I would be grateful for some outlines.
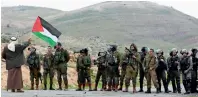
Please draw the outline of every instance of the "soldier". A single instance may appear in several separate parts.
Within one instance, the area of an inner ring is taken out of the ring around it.
[[[157,66],[156,70],[157,76],[159,86],[159,90],[161,93],[161,79],[163,82],[165,93],[168,93],[168,88],[166,80],[166,75],[167,65],[165,57],[163,55],[163,51],[160,49],[159,49],[155,52],[157,52]]]
[[[180,53],[182,54],[181,60],[180,61],[180,65],[182,73],[183,84],[186,92],[185,94],[190,94],[191,90],[191,75],[193,67],[192,58],[191,56],[188,56],[188,53],[186,49],[182,49]]]
[[[144,75],[144,71],[142,65],[138,65],[140,66],[139,69],[139,74],[140,78],[139,76],[140,80],[139,78],[140,86],[140,90],[137,92],[143,92],[143,87]],[[148,52],[148,48],[146,47],[142,47],[140,55],[141,55],[141,63],[143,63],[145,57]]]
[[[89,91],[92,91],[91,82],[91,76],[90,72],[91,66],[91,59],[89,55],[88,54],[88,50],[87,49],[83,49],[82,52],[82,63],[79,67],[80,77],[80,85],[82,85],[86,83],[86,79],[87,80],[89,87]]]
[[[36,90],[38,90],[39,82],[40,67],[40,61],[39,56],[40,55],[36,54],[36,48],[34,47],[29,48],[28,49],[31,53],[30,54],[27,58],[27,63],[29,67],[30,71],[30,76],[31,86],[31,90],[34,90],[34,78],[36,81]]]
[[[101,75],[102,77],[102,87],[101,91],[106,90],[106,82],[107,84],[106,79],[106,67],[107,69],[106,62],[106,54],[108,53],[104,52],[99,52],[98,54],[99,58],[97,60],[95,64],[97,64],[98,68],[97,75],[96,73],[95,87],[94,91],[97,91],[98,82],[99,82]]]
[[[52,88],[53,83],[54,71],[53,61],[53,57],[54,57],[52,53],[52,49],[49,45],[48,48],[48,50],[46,54],[44,55],[43,62],[43,67],[44,73],[43,71],[44,83],[44,90],[48,89],[47,88],[47,76],[49,73],[50,81],[50,90],[54,90],[53,86]]]
[[[67,63],[70,59],[70,57],[68,51],[62,48],[62,46],[60,42],[58,42],[55,48],[56,50],[54,56],[54,64],[57,71],[57,75],[58,83],[59,86],[58,90],[62,90],[62,76],[63,78],[63,79],[65,85],[65,89],[63,90],[68,90],[68,86],[67,73]]]
[[[122,60],[121,64],[120,68],[121,66],[121,72],[120,81],[120,85],[119,83],[120,87],[118,90],[122,90],[123,83],[126,73],[126,69],[128,61],[128,57],[127,56],[129,52],[128,51],[126,47],[125,50],[125,54],[124,54],[122,59],[121,62]]]
[[[108,87],[107,91],[112,91],[110,90],[115,89],[114,91],[117,92],[118,84],[119,84],[118,79],[119,76],[118,75],[119,72],[118,69],[120,61],[120,56],[118,52],[117,51],[117,47],[114,45],[113,44],[109,50],[108,49],[109,54],[107,56],[107,66],[108,76],[107,80],[108,82]]]
[[[148,55],[146,55],[146,56],[143,63],[144,70],[146,79],[147,79],[147,91],[144,93],[151,93],[151,80],[152,80],[154,85],[157,90],[156,94],[157,93],[159,93],[159,87],[157,79],[156,71],[155,71],[157,66],[156,57],[154,55],[154,50],[152,49],[151,48]]]
[[[197,74],[198,62],[198,50],[194,48],[192,50],[192,56],[191,54],[192,58],[193,66],[192,74],[192,78],[191,85],[192,83],[191,88],[191,93],[195,93],[198,92],[196,89],[197,89],[197,81],[196,83],[197,78]]]
[[[172,81],[173,93],[178,93],[176,92],[181,93],[180,82],[180,73],[179,68],[180,70],[179,63],[180,59],[177,54],[178,52],[176,48],[173,48],[170,53],[170,56],[167,60],[168,68],[167,73],[168,71],[167,85],[169,84],[170,80]],[[177,87],[176,88],[175,82],[177,83]]]
[[[82,66],[82,55],[83,51],[81,50],[80,49],[80,53],[77,59],[76,65],[76,69],[78,76],[77,82],[78,84],[78,89],[75,91],[82,91],[81,87],[80,78],[81,77],[80,74],[80,70]],[[84,91],[84,88],[83,89]]]
[[[130,46],[130,50],[128,56],[127,54],[128,59],[126,71],[125,85],[126,87],[125,91],[122,92],[128,92],[128,88],[130,85],[130,81],[132,78],[133,88],[133,93],[134,93],[138,92],[136,90],[136,81],[138,73],[139,64],[141,63],[140,60],[140,56],[137,50],[137,48],[135,44],[133,42]]]

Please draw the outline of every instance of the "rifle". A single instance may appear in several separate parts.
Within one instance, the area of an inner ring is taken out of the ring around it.
[[[131,59],[134,54],[133,52],[126,47],[124,48],[129,52],[128,56],[127,54],[128,60],[130,60],[130,57]],[[129,65],[134,69],[136,68],[132,65]],[[128,62],[129,64],[129,61]]]

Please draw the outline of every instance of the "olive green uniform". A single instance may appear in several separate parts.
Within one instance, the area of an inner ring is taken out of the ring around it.
[[[91,77],[90,72],[91,64],[91,60],[90,56],[83,56],[82,59],[82,64],[79,64],[79,74],[80,72],[79,77],[79,81],[80,85],[82,85],[86,83],[86,79],[89,85],[89,90],[91,90]]]
[[[140,56],[138,52],[132,51],[133,52],[133,56],[137,57],[136,58],[132,58],[132,54],[131,56],[129,55],[128,54],[129,58],[126,70],[126,80],[125,78],[126,91],[128,91],[128,88],[130,84],[130,81],[132,78],[133,88],[136,92],[136,83],[138,72],[140,62],[141,64],[140,60]]]
[[[127,65],[128,61],[128,58],[126,53],[122,58],[121,63],[121,70],[120,81],[120,85],[119,83],[120,87],[119,90],[122,90],[123,83],[125,78]]]
[[[44,88],[46,91],[47,87],[47,76],[49,73],[50,81],[50,90],[53,90],[52,86],[53,84],[54,70],[53,61],[53,57],[54,57],[52,53],[48,53],[44,55],[43,63],[43,67],[44,73],[43,71],[44,84]]]
[[[35,52],[33,53],[32,53],[28,56],[27,60],[28,66],[29,64],[30,74],[31,88],[33,91],[34,87],[34,78],[36,81],[36,88],[38,89],[40,73],[40,61],[38,53],[37,55],[36,52]]]
[[[54,64],[57,71],[57,77],[59,86],[59,90],[62,90],[62,80],[61,75],[63,78],[63,80],[65,85],[65,89],[68,89],[68,85],[67,74],[67,62],[69,61],[70,57],[68,51],[63,49],[62,47],[61,49],[57,49],[55,52],[54,59]]]
[[[102,89],[100,90],[105,90],[106,88],[106,82],[107,84],[106,75],[107,75],[106,72],[107,72],[106,67],[107,69],[106,62],[106,56],[102,56],[97,59],[98,64],[97,62],[98,70],[96,75],[95,84],[95,89],[93,90],[97,91],[97,87],[101,76],[102,76]]]
[[[118,69],[120,61],[120,56],[119,52],[115,51],[116,52],[112,52],[112,53],[107,55],[107,67],[108,65],[107,69],[108,73],[107,71],[108,78],[107,76],[108,86],[108,91],[110,91],[114,88],[117,92],[118,83],[119,84],[118,80],[119,76],[119,70]]]
[[[144,60],[143,65],[144,65],[143,68],[144,66],[145,76],[147,80],[147,87],[149,91],[151,88],[151,80],[152,80],[155,87],[156,88],[158,89],[159,87],[157,78],[156,71],[155,72],[157,65],[157,61],[155,56],[151,56],[147,54]]]

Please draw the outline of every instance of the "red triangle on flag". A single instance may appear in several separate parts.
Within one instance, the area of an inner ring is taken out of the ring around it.
[[[32,32],[44,32],[43,27],[41,24],[40,17],[38,16],[36,20],[32,29]]]

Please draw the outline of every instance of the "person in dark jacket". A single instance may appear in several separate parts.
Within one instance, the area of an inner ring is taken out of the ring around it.
[[[6,70],[8,70],[7,88],[8,89],[6,90],[11,89],[12,93],[13,91],[14,93],[16,89],[17,90],[16,92],[23,92],[25,91],[22,91],[23,86],[22,75],[21,67],[24,63],[25,65],[25,59],[23,51],[25,50],[25,48],[29,46],[31,42],[31,39],[27,39],[29,40],[23,44],[18,44],[17,42],[17,38],[12,36],[11,41],[8,45],[4,47],[4,49],[2,53],[2,59],[5,59],[6,65]]]

